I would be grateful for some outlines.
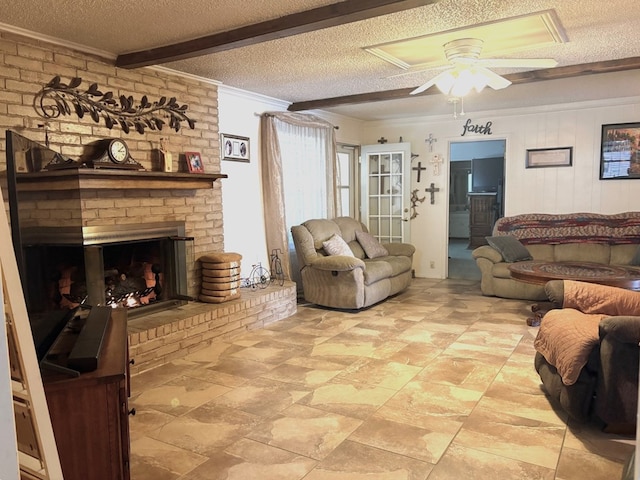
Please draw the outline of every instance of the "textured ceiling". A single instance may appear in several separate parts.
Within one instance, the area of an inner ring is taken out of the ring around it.
[[[508,58],[554,58],[562,66],[640,56],[640,2],[636,0],[564,0],[560,1],[534,0],[442,0],[436,3],[389,15],[162,65],[168,68],[212,79],[227,85],[291,102],[297,102],[418,86],[439,72],[436,68],[394,77],[403,70],[366,51],[365,47],[452,30],[545,10],[553,10],[566,36],[566,43],[549,44],[499,55]],[[129,3],[118,0],[57,0],[53,2],[38,0],[0,0],[0,29],[19,32],[23,29],[38,36],[50,37],[84,50],[101,52],[113,59],[120,54],[166,45],[236,28],[293,13],[335,3],[336,0],[279,0],[244,2],[232,0],[138,0]],[[362,119],[377,119],[429,113],[445,113],[451,108],[440,94],[401,100],[340,106],[328,110]],[[519,106],[532,102],[530,91],[544,91],[543,82],[530,85],[515,85],[498,92],[485,92],[467,99],[467,108]],[[580,80],[580,91],[576,91],[576,80],[553,80],[559,92],[549,96],[563,101],[597,98],[602,85],[601,74]],[[640,71],[630,71],[614,75],[622,88],[640,88]],[[519,70],[494,68],[500,74],[513,73]]]

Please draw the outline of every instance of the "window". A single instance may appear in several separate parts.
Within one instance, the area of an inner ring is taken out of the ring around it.
[[[359,218],[359,210],[356,205],[357,191],[357,169],[358,165],[357,162],[358,156],[356,151],[356,147],[348,145],[338,145],[338,173],[337,186],[342,215]]]

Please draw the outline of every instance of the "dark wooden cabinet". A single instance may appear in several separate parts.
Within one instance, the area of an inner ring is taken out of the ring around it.
[[[130,478],[129,461],[130,448],[128,410],[129,383],[128,365],[127,312],[123,309],[114,309],[106,331],[97,370],[74,377],[43,369],[43,383],[63,473],[65,480],[117,480]]]
[[[496,193],[469,193],[469,202],[470,208],[469,223],[470,237],[469,248],[475,248],[479,246],[487,244],[485,237],[492,235],[492,229],[497,217]]]

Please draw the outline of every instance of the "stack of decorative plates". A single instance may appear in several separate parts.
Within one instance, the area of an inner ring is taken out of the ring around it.
[[[207,254],[199,258],[202,266],[202,281],[201,292],[199,296],[199,301],[210,303],[222,303],[240,297],[240,286],[241,282],[240,273],[240,261],[242,257],[241,254],[229,252]]]

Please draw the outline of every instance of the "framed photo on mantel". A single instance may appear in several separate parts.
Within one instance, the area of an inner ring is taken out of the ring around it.
[[[244,137],[222,133],[220,135],[221,155],[223,160],[246,162],[250,162],[250,145],[248,137]]]
[[[204,167],[201,156],[199,152],[185,152],[185,158],[188,170],[191,173],[204,173]]]

